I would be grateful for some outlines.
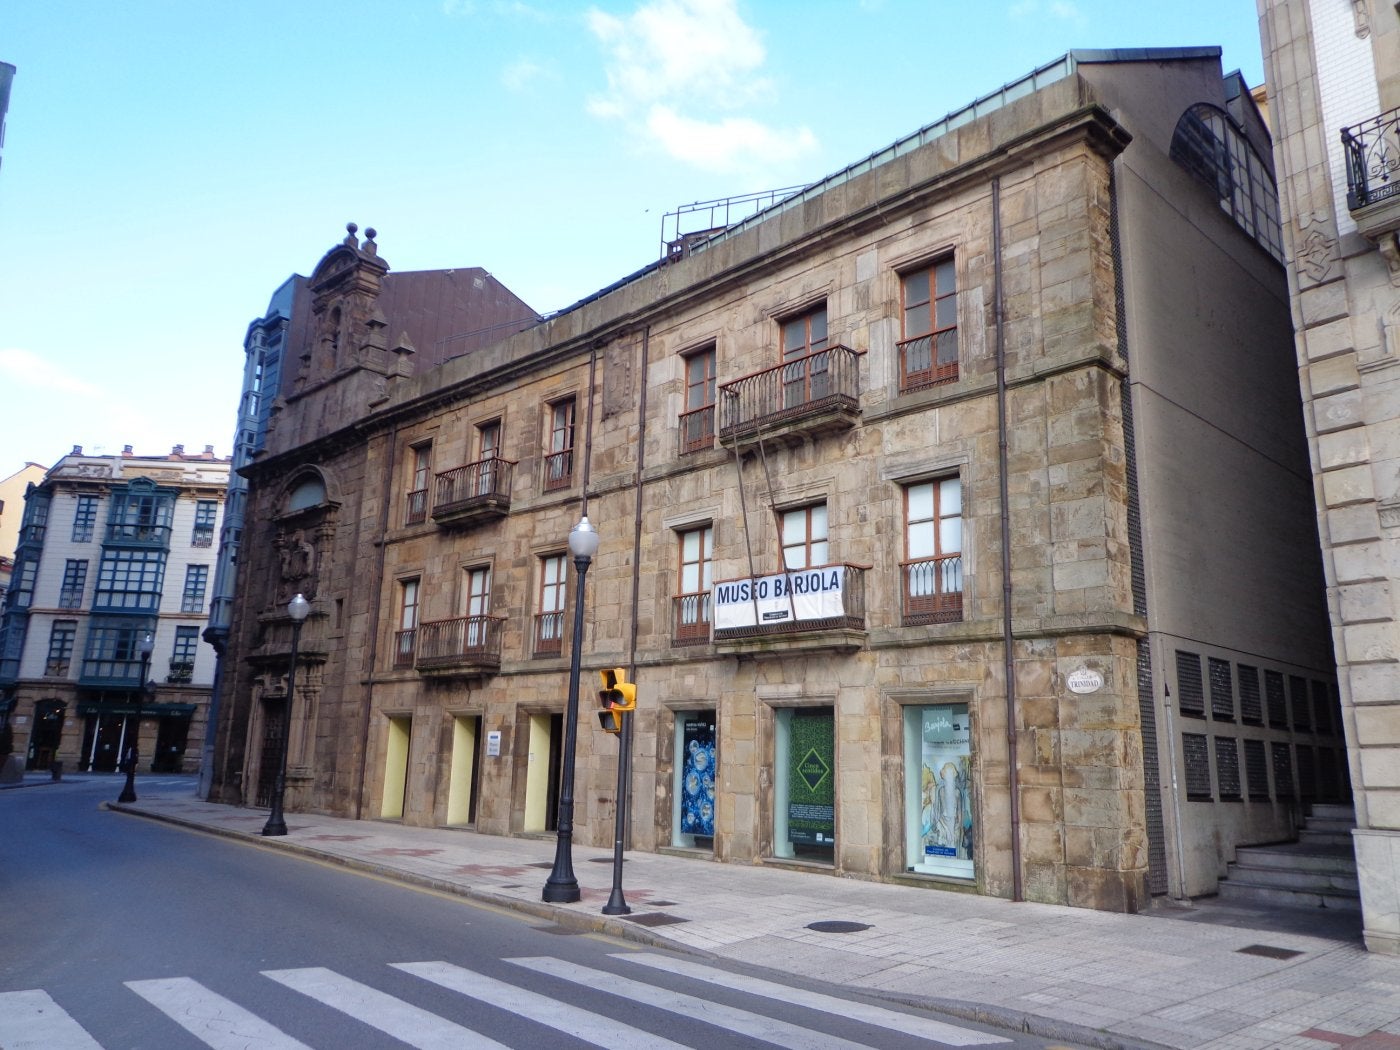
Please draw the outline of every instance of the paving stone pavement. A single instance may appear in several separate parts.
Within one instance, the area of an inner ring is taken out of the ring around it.
[[[947,1008],[964,1017],[1014,1025],[1040,1035],[1107,1047],[1167,1046],[1203,1050],[1336,1050],[1400,1050],[1400,959],[1366,953],[1355,913],[1258,911],[1216,903],[1159,903],[1142,915],[1122,915],[862,881],[784,867],[717,863],[702,856],[628,852],[622,879],[630,916],[602,916],[612,883],[611,851],[575,845],[572,860],[583,898],[573,905],[544,904],[540,896],[554,856],[554,837],[497,837],[466,831],[288,813],[286,838],[260,838],[267,811],[207,803],[164,791],[110,809],[181,824],[489,902],[563,924],[675,949],[688,950]],[[867,927],[849,932],[819,932],[810,924],[833,921]]]

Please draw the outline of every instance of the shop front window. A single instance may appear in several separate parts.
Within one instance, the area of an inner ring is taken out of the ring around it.
[[[975,822],[972,793],[969,711],[968,704],[945,704],[904,709],[907,868],[912,872],[967,878],[974,877]]]
[[[778,708],[775,715],[774,856],[834,863],[835,827],[835,754],[834,709],[830,707]]]
[[[715,788],[717,775],[716,714],[713,710],[677,712],[675,719],[675,741],[673,827],[672,844],[679,847],[712,849],[715,830]]]

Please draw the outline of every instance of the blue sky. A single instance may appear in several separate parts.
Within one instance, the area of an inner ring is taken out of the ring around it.
[[[1075,48],[1221,45],[1224,68],[1263,80],[1254,0],[1178,0],[1161,6],[1110,0],[642,0],[599,0],[595,4],[501,0],[6,0],[0,8],[0,60],[16,65],[0,183],[0,477],[29,461],[50,465],[77,443],[92,451],[164,454],[175,444],[230,453],[246,329],[289,273],[308,273],[352,221],[377,228],[381,255],[398,271],[481,265],[542,313],[566,306],[658,257],[663,214],[685,203],[814,181]]]

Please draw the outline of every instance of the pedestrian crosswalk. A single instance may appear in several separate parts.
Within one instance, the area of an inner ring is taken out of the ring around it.
[[[325,967],[265,970],[261,976],[417,1050],[492,1050],[543,1045],[533,1024],[607,1050],[655,1050],[716,1045],[716,1028],[735,1037],[798,1050],[853,1050],[883,1046],[888,1033],[899,1033],[902,1047],[981,1046],[1010,1042],[1006,1038],[929,1017],[736,974],[698,962],[650,952],[612,954],[628,973],[606,972],[560,958],[536,956],[505,959],[519,976],[519,984],[444,961],[400,962],[387,968],[471,1001],[470,1007],[450,1017]],[[179,977],[126,981],[124,987],[197,1040],[184,1043],[152,1013],[151,1032],[168,1032],[158,1044],[167,1047],[203,1045],[218,1050],[323,1050],[285,1032],[286,1017],[270,1019],[191,978]],[[104,1050],[104,1045],[44,990],[0,992],[0,1050]],[[335,1039],[333,1050],[354,1050],[343,1038]],[[629,1017],[627,1022],[608,1015],[609,1006]],[[722,988],[725,1002],[704,997]],[[628,1001],[626,1010],[616,1009],[618,999]],[[790,1019],[775,1017],[777,1005]]]

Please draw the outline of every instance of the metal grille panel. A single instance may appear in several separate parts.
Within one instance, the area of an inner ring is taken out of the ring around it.
[[[1279,672],[1271,671],[1265,671],[1265,680],[1268,716],[1270,726],[1277,728],[1287,728],[1288,719],[1286,698],[1283,677]]]
[[[1235,702],[1233,682],[1230,661],[1212,657],[1208,659],[1212,718],[1218,721],[1235,721]]]
[[[1242,664],[1237,666],[1239,685],[1240,715],[1242,723],[1249,725],[1263,725],[1263,711],[1258,668]]]
[[[1238,801],[1242,799],[1238,746],[1237,739],[1226,737],[1216,737],[1215,742],[1216,774],[1220,798],[1227,801]]]
[[[1203,718],[1205,713],[1205,703],[1200,659],[1199,654],[1176,650],[1178,697],[1178,705],[1180,712],[1184,715]]]
[[[1281,800],[1290,800],[1296,797],[1294,786],[1291,748],[1289,744],[1282,742],[1271,742],[1271,748],[1276,796]]]
[[[1199,801],[1213,801],[1213,796],[1211,784],[1208,738],[1203,734],[1184,733],[1182,737],[1186,787],[1188,799]]]
[[[1244,743],[1247,787],[1250,801],[1268,801],[1270,797],[1266,749],[1264,741],[1253,739],[1246,739]]]

